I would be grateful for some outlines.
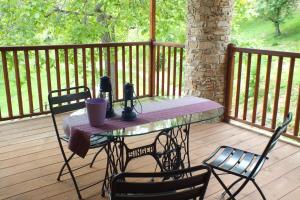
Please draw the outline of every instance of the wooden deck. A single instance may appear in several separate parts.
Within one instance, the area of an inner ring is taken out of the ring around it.
[[[0,199],[28,200],[43,199],[76,199],[76,194],[73,185],[68,176],[65,176],[64,181],[60,182],[55,181],[59,169],[62,163],[62,157],[59,151],[53,128],[51,119],[47,117],[35,119],[0,125]],[[294,200],[299,199],[300,193],[300,148],[280,141],[270,156],[270,158],[266,163],[262,172],[257,176],[257,181],[265,193],[268,199]],[[191,135],[191,159],[193,165],[199,164],[218,146],[224,144],[234,146],[256,152],[261,152],[266,144],[268,138],[257,133],[228,124],[222,123],[193,125]],[[105,155],[100,155],[93,168],[85,168],[77,172],[78,179],[81,186],[87,185],[104,177],[105,161]],[[129,166],[129,171],[149,171],[153,170],[154,164],[153,160],[147,157],[131,162]],[[216,179],[212,177],[207,192],[207,200],[219,199],[222,190]],[[259,195],[250,184],[238,197],[237,199],[253,200],[260,199]],[[102,199],[99,194],[101,184],[82,192],[84,198],[89,200]],[[127,139],[130,145],[135,145],[144,144],[153,140],[154,134],[148,134],[150,135]],[[90,151],[88,156],[84,159],[76,158],[71,163],[72,166],[77,166],[90,161],[94,152]],[[228,181],[233,180],[229,176]]]

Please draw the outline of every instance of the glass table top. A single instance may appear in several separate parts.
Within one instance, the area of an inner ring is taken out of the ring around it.
[[[160,120],[139,125],[136,125],[125,128],[113,130],[112,131],[100,132],[93,135],[106,135],[109,137],[126,137],[133,136],[142,135],[154,132],[158,132],[166,129],[170,129],[191,124],[195,123],[208,122],[215,122],[219,121],[220,117],[223,115],[224,111],[223,107],[218,107],[218,108],[207,110],[209,111],[199,112],[195,113],[186,115],[181,115],[170,119]],[[147,105],[162,105],[162,107],[157,109],[161,110],[168,106],[168,100],[175,100],[183,97],[146,97],[139,99],[140,103],[136,100],[136,109],[137,111],[141,110],[140,104],[142,106],[142,110],[147,110]],[[118,102],[114,104],[115,112],[117,116],[116,118],[120,118],[123,105],[123,102]],[[207,99],[201,99],[204,101],[208,101]],[[136,115],[139,117],[139,114]],[[84,112],[86,112],[84,108]]]

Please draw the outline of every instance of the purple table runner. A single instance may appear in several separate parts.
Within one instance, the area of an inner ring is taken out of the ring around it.
[[[90,146],[90,139],[91,135],[105,133],[109,131],[112,131],[145,124],[157,121],[160,121],[175,118],[181,116],[198,113],[204,112],[217,109],[222,107],[222,105],[210,100],[193,97],[183,97],[178,99],[170,100],[166,100],[143,105],[144,112],[138,116],[137,120],[130,122],[122,121],[120,117],[117,117],[106,120],[105,124],[101,128],[91,127],[89,124],[86,117],[86,113],[81,114],[67,117],[64,121],[64,129],[66,133],[70,135],[69,145],[69,149],[81,157],[84,158],[88,151]]]

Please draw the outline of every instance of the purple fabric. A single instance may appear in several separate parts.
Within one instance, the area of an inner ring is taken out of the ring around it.
[[[106,113],[107,101],[104,99],[98,98],[94,98],[96,99],[90,99],[86,100],[86,105],[87,113],[90,125],[96,127],[100,127],[104,124]]]
[[[77,154],[79,156],[83,158],[85,157],[89,149],[90,145],[90,135],[89,133],[82,130],[81,130],[74,128],[73,130],[72,128],[72,133],[70,137],[69,144],[69,149],[73,152]]]
[[[175,118],[179,116],[203,112],[220,108],[223,106],[213,101],[208,100],[197,103],[194,103],[190,105],[186,105],[177,107],[150,112],[144,113],[138,116],[138,118],[134,121],[129,122],[121,120],[119,117],[113,118],[106,120],[104,125],[98,128],[90,126],[89,124],[84,124],[72,127],[71,129],[69,145],[69,149],[81,157],[85,157],[88,151],[90,144],[90,136],[97,133],[97,134],[120,129],[144,124],[152,122],[158,121]]]

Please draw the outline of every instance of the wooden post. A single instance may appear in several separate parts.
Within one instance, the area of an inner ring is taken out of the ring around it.
[[[156,12],[156,0],[150,0],[150,39],[151,41],[155,41],[155,37],[156,23],[156,18],[155,20]]]
[[[150,96],[154,96],[155,92],[155,48],[154,44],[155,38],[155,26],[156,22],[155,18],[156,12],[156,0],[150,0],[150,53],[149,57],[150,71],[149,86],[149,90]]]
[[[224,110],[225,108],[224,115],[224,121],[227,122],[229,121],[229,115],[231,111],[232,97],[232,86],[234,77],[234,44],[229,44],[227,48],[226,68],[225,71],[226,71],[225,76],[225,93]]]

